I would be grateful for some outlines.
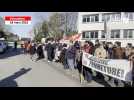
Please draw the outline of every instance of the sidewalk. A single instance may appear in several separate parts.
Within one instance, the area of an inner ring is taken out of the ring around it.
[[[62,64],[61,63],[51,62],[48,63],[46,60],[41,60],[44,62],[48,64],[56,70],[58,70],[58,71],[66,76],[67,76],[72,79],[78,82],[82,85],[82,87],[103,87],[105,86],[98,83],[93,80],[89,83],[88,84],[85,80],[81,83],[83,84],[80,83],[80,79],[79,74],[77,69],[72,71],[71,73],[71,70],[67,69],[67,70],[64,69]]]

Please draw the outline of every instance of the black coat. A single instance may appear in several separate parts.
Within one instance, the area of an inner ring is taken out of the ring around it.
[[[64,63],[65,59],[65,56],[67,49],[64,48],[61,52],[61,54],[60,52],[59,62]]]
[[[45,50],[49,53],[51,53],[53,48],[52,44],[50,43],[45,46]]]
[[[47,51],[48,58],[51,62],[52,59],[54,59],[54,45],[50,43],[48,44],[47,44],[45,48]]]
[[[34,46],[33,45],[30,49],[30,54],[32,55],[36,53],[36,47]]]
[[[44,55],[42,45],[40,45],[39,47],[38,45],[37,52],[39,58],[44,58]]]

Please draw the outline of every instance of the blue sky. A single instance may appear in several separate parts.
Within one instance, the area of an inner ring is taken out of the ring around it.
[[[30,37],[30,35],[28,33],[33,27],[34,24],[40,21],[41,21],[41,17],[40,16],[44,17],[42,18],[44,19],[48,19],[49,17],[52,13],[53,12],[0,12],[0,16],[2,17],[7,16],[31,16],[32,18],[32,24],[30,25],[10,25],[11,29],[11,33],[12,32],[19,35],[19,36],[24,37]]]

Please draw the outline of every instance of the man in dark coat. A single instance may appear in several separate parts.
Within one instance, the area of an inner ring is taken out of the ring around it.
[[[51,42],[52,41],[48,41],[48,43],[45,48],[47,52],[48,59],[48,63],[49,62],[53,60],[52,56],[53,52],[53,46]]]
[[[59,61],[60,62],[63,64],[64,68],[65,69],[69,69],[69,67],[67,63],[67,59],[66,55],[67,57],[66,53],[67,49],[67,44],[64,44],[63,47],[63,49],[62,49],[60,54]]]
[[[39,46],[37,48],[37,53],[38,57],[36,61],[44,58],[44,54],[42,45],[40,43]]]

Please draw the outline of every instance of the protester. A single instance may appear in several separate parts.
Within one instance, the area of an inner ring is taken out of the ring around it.
[[[59,59],[59,63],[60,61],[63,65],[65,70],[66,69],[70,69],[69,68],[67,61],[67,44],[63,44],[63,47],[60,54]]]
[[[38,58],[35,60],[37,61],[44,58],[43,48],[41,44],[38,44],[37,50],[37,54]]]
[[[26,40],[24,43],[24,53],[27,54],[27,50],[28,42]]]
[[[90,43],[89,41],[85,41],[84,47],[83,48],[84,52],[89,53],[91,52],[91,48]]]
[[[101,45],[97,48],[96,49],[94,54],[96,57],[106,59],[107,55],[106,50],[104,48],[103,44],[99,44]]]
[[[95,41],[94,49],[94,53],[95,51],[100,45],[100,43],[98,39]]]
[[[82,65],[82,53],[84,52],[95,56],[99,59],[123,59],[125,58],[131,61],[132,66],[134,66],[134,49],[131,44],[128,44],[125,49],[121,47],[121,43],[117,42],[113,45],[112,43],[108,43],[104,41],[102,42],[101,43],[98,39],[95,41],[95,45],[90,41],[85,41],[84,45],[78,41],[74,42],[76,43],[71,43],[69,46],[69,48],[67,44],[64,44],[60,43],[57,41],[52,41],[50,40],[44,44],[44,53],[43,50],[43,45],[39,44],[37,47],[37,51],[34,44],[32,44],[30,48],[29,48],[30,44],[25,44],[25,48],[29,49],[29,52],[31,56],[30,58],[32,59],[36,51],[38,56],[37,60],[44,58],[44,54],[48,61],[48,62],[53,61],[59,62],[63,64],[64,69],[71,69],[72,72],[77,70],[73,70],[77,68],[80,74],[80,75],[83,74],[84,78],[87,82],[91,82],[91,81],[94,75],[95,76],[99,78],[99,79],[103,77],[106,81],[106,78],[115,83],[117,80],[120,84],[121,82],[121,81],[116,79],[112,77],[109,77],[99,72],[97,72],[87,67]]]
[[[62,48],[62,44],[57,41],[54,43],[54,60],[52,61],[59,62],[59,58]]]
[[[95,56],[100,59],[106,59],[107,57],[107,53],[105,48],[104,50],[104,44],[101,42],[98,46],[98,48],[96,48],[94,55]],[[104,75],[104,79],[107,80],[108,78],[109,77],[105,75],[98,72],[95,73],[97,73],[97,77],[102,78]],[[103,76],[102,77],[102,75],[103,75]]]
[[[121,47],[121,43],[119,42],[115,42],[115,44],[113,48],[113,59],[123,59],[124,57],[124,51]]]
[[[125,57],[125,48],[124,50],[121,46],[121,43],[119,42],[115,42],[114,46],[113,47],[113,59],[124,59]],[[111,77],[109,77],[109,81],[113,84],[120,86],[123,86],[124,85],[121,80]]]
[[[108,59],[113,59],[113,44],[111,43],[109,43],[108,48]]]
[[[68,49],[67,50],[66,57],[67,55],[67,61],[68,65],[71,70],[74,70],[75,64],[75,59],[76,53],[76,49],[75,45],[70,45]]]
[[[52,54],[53,56],[54,50],[53,52],[54,49],[52,43],[52,41],[48,41],[48,43],[45,48],[46,48],[48,60],[48,62],[52,61],[53,59]]]
[[[31,46],[29,52],[30,50],[29,54],[30,52],[30,57],[33,62],[33,56],[35,55],[36,51],[36,47],[34,43],[31,43]]]
[[[82,63],[82,47],[80,42],[79,45],[80,43],[80,47],[77,49],[76,54],[76,65],[79,73],[80,81],[81,82],[82,82],[84,74],[84,72],[82,68],[83,68]],[[86,79],[88,78],[84,78]],[[88,81],[89,80],[87,80],[87,81]]]
[[[30,41],[29,40],[27,48],[27,52],[30,53],[30,49],[32,46],[32,42]]]
[[[92,73],[93,71],[85,66],[83,66],[83,72],[84,78],[87,82],[91,82],[92,78]],[[83,48],[84,52],[91,54],[94,52],[94,48],[92,42],[88,41],[87,42],[86,40]]]
[[[128,43],[125,49],[125,58],[128,59],[129,59],[129,57],[132,51],[132,44]]]
[[[108,43],[105,41],[102,42],[102,43],[105,50],[108,51]]]
[[[54,42],[56,41],[52,41],[51,44],[52,45],[51,49],[52,51],[51,55],[52,61],[53,61],[55,57],[56,49],[58,44],[56,43]]]
[[[129,56],[129,60],[131,65],[130,65],[132,68],[132,86],[134,86],[134,48],[133,46],[131,52]]]

